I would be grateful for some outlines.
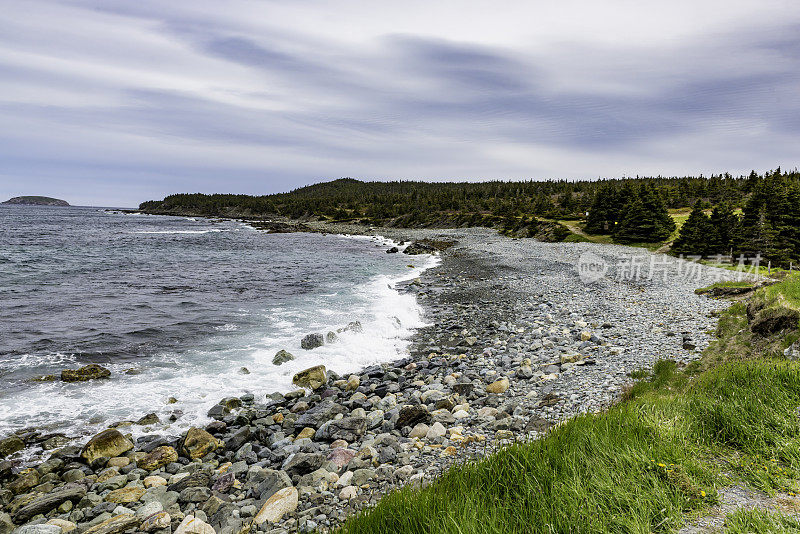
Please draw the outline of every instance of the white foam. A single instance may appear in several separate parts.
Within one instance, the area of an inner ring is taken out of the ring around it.
[[[57,382],[38,383],[7,396],[0,403],[0,436],[23,425],[62,431],[69,425],[68,433],[74,435],[94,433],[119,420],[134,420],[154,411],[165,423],[146,427],[134,425],[127,428],[136,436],[153,432],[178,433],[192,426],[207,423],[206,411],[224,396],[240,396],[248,391],[263,401],[264,395],[275,391],[286,392],[293,389],[292,376],[299,371],[323,363],[328,369],[344,375],[377,363],[394,360],[404,356],[414,329],[425,326],[423,311],[414,294],[395,291],[398,283],[413,279],[440,262],[437,256],[414,256],[414,267],[397,276],[377,275],[345,298],[339,292],[311,296],[309,302],[275,308],[264,314],[264,321],[270,330],[269,335],[254,333],[236,333],[235,345],[225,350],[196,350],[180,353],[165,353],[142,361],[140,366],[131,361],[108,364],[112,372],[112,379],[73,384]],[[299,343],[304,335],[316,331],[323,334],[344,326],[355,319],[361,321],[363,332],[345,331],[337,334],[337,341],[312,350],[302,350]],[[294,354],[295,359],[277,367],[272,362],[275,353],[283,348]],[[53,363],[67,368],[73,359],[55,355]],[[174,423],[166,423],[173,410],[183,410],[183,416]],[[130,367],[136,367],[140,374],[125,374]],[[178,399],[177,404],[166,404],[170,396]],[[229,330],[232,325],[225,324],[217,328],[222,331]],[[319,307],[319,300],[332,307]],[[242,374],[242,367],[249,369],[249,374]]]

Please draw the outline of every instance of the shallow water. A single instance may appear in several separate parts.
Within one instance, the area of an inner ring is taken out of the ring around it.
[[[204,421],[206,411],[222,397],[250,392],[257,395],[292,389],[291,378],[296,371],[321,363],[341,374],[381,361],[396,359],[404,352],[411,330],[425,323],[414,296],[391,289],[397,282],[415,277],[437,261],[431,257],[384,253],[391,243],[380,238],[264,233],[241,222],[110,213],[96,208],[0,206],[0,435],[29,426],[81,436],[117,421],[135,419],[154,411],[165,421],[176,409],[184,413],[171,427],[132,428],[135,432],[176,431]],[[86,383],[32,382],[33,378],[96,362],[112,370],[112,379]],[[336,342],[310,351],[300,349],[300,340],[306,333],[335,330],[357,320],[363,324],[363,333],[343,332]],[[272,365],[273,355],[282,348],[292,352],[297,359],[280,366]],[[170,396],[178,399],[177,404],[166,404]]]

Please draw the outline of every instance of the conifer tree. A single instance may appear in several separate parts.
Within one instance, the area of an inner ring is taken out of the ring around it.
[[[614,237],[621,242],[655,242],[667,239],[675,228],[675,224],[655,190],[648,184],[643,184],[638,191],[623,209],[623,215]]]
[[[705,256],[711,253],[711,249],[709,239],[712,233],[712,226],[709,218],[702,209],[702,202],[697,200],[691,213],[681,228],[678,238],[676,239],[671,248],[674,253],[688,256],[693,255]]]

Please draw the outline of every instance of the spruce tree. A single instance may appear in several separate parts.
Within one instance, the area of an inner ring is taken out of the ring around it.
[[[623,209],[623,215],[614,237],[621,242],[654,242],[666,240],[675,229],[675,224],[657,193],[650,184],[643,184]]]
[[[681,228],[678,238],[676,239],[671,248],[674,253],[688,256],[695,255],[705,256],[711,253],[709,239],[712,233],[712,226],[709,218],[702,209],[702,202],[697,200],[691,213]]]
[[[730,256],[733,244],[733,240],[739,221],[727,201],[722,204],[715,206],[709,219],[711,227],[710,233],[708,239],[708,253],[713,255],[720,254]]]

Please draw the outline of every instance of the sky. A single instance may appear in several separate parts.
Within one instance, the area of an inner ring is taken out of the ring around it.
[[[73,204],[129,207],[176,192],[225,192],[266,194],[342,177],[377,180],[589,179],[638,175],[690,175],[797,167],[800,156],[800,5],[794,0],[562,0],[556,1],[343,0],[0,0],[0,197],[34,194],[63,198]]]

